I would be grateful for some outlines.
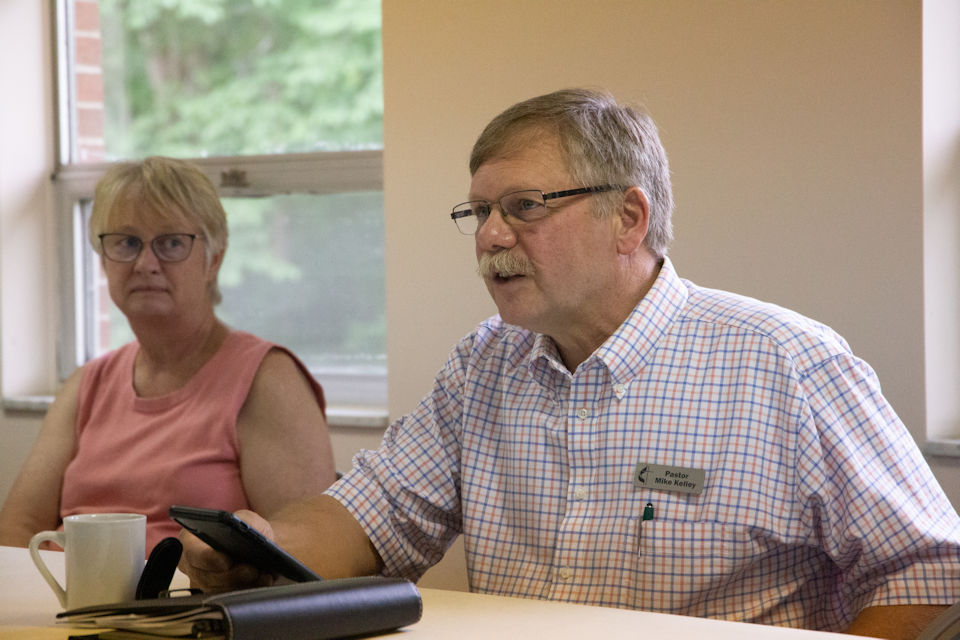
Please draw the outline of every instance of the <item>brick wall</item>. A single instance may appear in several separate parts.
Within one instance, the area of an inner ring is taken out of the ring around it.
[[[73,129],[71,133],[72,162],[83,163],[105,161],[104,118],[104,88],[102,68],[102,45],[99,0],[70,0],[72,4],[72,52],[73,60],[71,81],[73,89],[72,113],[70,119]],[[111,305],[107,284],[96,263],[94,269],[96,285],[94,296],[96,351],[109,344],[110,336],[110,321],[108,313]]]
[[[74,72],[72,80],[75,92],[75,111],[73,120],[76,162],[97,162],[105,159],[104,130],[104,90],[102,70],[102,42],[101,38],[98,0],[72,0],[73,10],[73,40]]]

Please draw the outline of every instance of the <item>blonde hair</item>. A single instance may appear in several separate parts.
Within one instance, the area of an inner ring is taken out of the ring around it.
[[[89,239],[94,251],[101,253],[100,234],[109,232],[111,223],[132,203],[160,221],[196,225],[200,230],[208,264],[215,255],[226,250],[228,238],[226,215],[215,186],[196,165],[186,161],[169,157],[153,156],[140,161],[120,162],[110,167],[96,185],[92,211],[89,222]],[[213,305],[218,304],[222,298],[216,277],[211,283],[209,292]]]

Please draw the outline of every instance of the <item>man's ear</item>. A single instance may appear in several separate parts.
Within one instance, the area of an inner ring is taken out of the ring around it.
[[[625,190],[623,205],[619,212],[620,222],[617,241],[618,252],[623,255],[631,254],[641,246],[647,234],[650,212],[650,204],[643,190],[638,187],[634,186]]]

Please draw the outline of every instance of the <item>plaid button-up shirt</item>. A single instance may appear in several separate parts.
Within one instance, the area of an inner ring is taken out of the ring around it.
[[[843,630],[864,606],[914,603],[949,604],[960,597],[960,521],[909,434],[883,396],[874,372],[831,329],[790,311],[733,294],[701,288],[679,278],[667,259],[655,284],[616,333],[572,373],[564,367],[551,339],[490,318],[455,346],[432,391],[413,412],[389,426],[380,449],[358,453],[353,470],[327,493],[341,501],[362,525],[384,560],[386,573],[416,579],[442,555],[457,534],[464,534],[470,587],[474,591],[822,629]],[[637,463],[704,472],[702,492],[686,493],[637,483]],[[653,518],[640,520],[649,502]]]

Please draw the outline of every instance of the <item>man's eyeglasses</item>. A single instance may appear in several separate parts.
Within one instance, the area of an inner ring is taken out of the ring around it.
[[[142,252],[145,242],[140,238],[133,235],[117,233],[99,234],[103,256],[113,261],[125,263],[134,262]],[[183,261],[190,255],[196,234],[175,233],[156,236],[150,242],[151,249],[160,261],[170,263]]]
[[[523,190],[505,194],[494,203],[480,200],[464,202],[455,206],[450,216],[456,224],[460,232],[466,235],[474,235],[489,217],[495,203],[505,218],[509,215],[523,222],[531,222],[548,216],[551,212],[545,203],[549,200],[583,194],[593,194],[625,189],[615,185],[604,185],[602,186],[586,187],[547,193],[537,190]]]

